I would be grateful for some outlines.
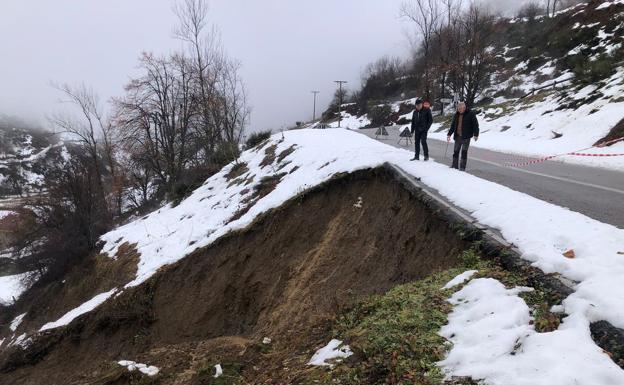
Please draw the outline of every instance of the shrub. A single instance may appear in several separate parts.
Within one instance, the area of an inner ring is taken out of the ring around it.
[[[609,77],[615,72],[616,66],[616,59],[609,55],[601,55],[594,61],[589,60],[583,55],[576,55],[569,59],[569,62],[576,77],[581,81],[585,83],[594,83]]]
[[[249,135],[245,144],[245,148],[248,149],[252,148],[258,145],[268,139],[269,139],[272,134],[272,130],[263,130],[265,131],[261,131],[255,132]]]
[[[387,105],[383,105],[379,106],[370,107],[369,111],[368,116],[371,121],[372,127],[384,125],[389,125],[391,119],[392,111],[391,107]]]

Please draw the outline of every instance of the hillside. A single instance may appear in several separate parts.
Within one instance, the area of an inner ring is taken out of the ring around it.
[[[368,67],[363,87],[341,105],[344,95],[338,92],[321,120],[289,130],[245,133],[250,112],[236,62],[222,55],[217,39],[199,32],[208,24],[207,2],[192,0],[175,7],[183,51],[163,55],[143,53],[137,77],[130,80],[123,97],[113,99],[111,114],[100,111],[97,95],[88,87],[60,87],[83,115],[55,122],[87,140],[72,142],[5,117],[0,122],[0,385],[277,385],[296,384],[389,385],[624,385],[624,228],[619,227],[622,172],[546,162],[529,170],[508,167],[530,160],[551,159],[624,171],[624,0],[593,0],[546,17],[498,18],[479,6],[451,9],[427,58],[416,50],[410,63],[386,58]],[[445,141],[451,115],[438,101],[461,85],[478,114],[482,132],[476,145],[500,151],[471,150],[476,167],[465,172],[450,168],[441,156],[447,144],[433,140],[431,161],[412,161],[413,150],[394,140],[376,140],[373,128],[380,126],[401,132],[409,126],[415,95],[431,95],[435,120],[429,136]],[[465,77],[457,71],[470,68],[476,72]]]
[[[67,148],[52,134],[39,129],[34,129],[25,123],[0,115],[0,197],[4,198],[14,196],[19,196],[33,194],[41,191],[46,173],[52,163],[63,162],[69,155]]]
[[[383,383],[390,381],[437,383],[444,378],[473,377],[493,384],[548,383],[614,384],[624,381],[621,350],[603,339],[624,326],[621,312],[622,230],[436,163],[418,164],[408,161],[408,151],[392,148],[348,130],[297,130],[279,134],[243,154],[178,205],[171,204],[102,236],[102,253],[87,259],[62,282],[33,287],[2,315],[4,327],[0,339],[0,383],[101,384],[152,383],[196,384],[275,383]],[[500,244],[481,230],[489,225],[514,246]],[[324,364],[324,357],[343,357],[329,366],[308,365],[316,351],[315,363]],[[470,184],[475,194],[464,194],[455,186]],[[479,222],[476,228],[465,218],[467,214]]]
[[[624,47],[624,6],[623,2],[594,0],[559,12],[552,19],[544,17],[499,20],[496,25],[497,35],[489,51],[496,61],[486,86],[474,107],[478,112],[483,134],[476,146],[520,155],[510,159],[510,163],[525,162],[524,156],[541,157],[575,152],[585,154],[624,154],[624,142],[611,143],[605,148],[592,148],[596,145],[624,137]],[[401,129],[410,123],[413,99],[401,100],[398,94],[389,105],[392,112],[384,123]],[[563,155],[556,160],[620,169],[624,168],[624,156],[605,157]],[[371,126],[371,117],[360,113],[356,106],[345,105],[343,115],[343,126],[355,129]],[[448,112],[446,117],[438,116],[431,137],[445,140],[450,122]],[[434,104],[435,110],[439,110],[439,104]]]

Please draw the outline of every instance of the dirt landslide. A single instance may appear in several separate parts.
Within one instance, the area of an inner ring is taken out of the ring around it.
[[[219,383],[212,377],[214,364],[221,362],[226,369],[238,372],[270,370],[272,365],[286,366],[292,357],[307,357],[331,338],[329,323],[335,314],[371,294],[383,293],[398,285],[416,280],[457,265],[457,256],[469,247],[449,225],[412,194],[395,182],[384,168],[340,176],[297,197],[260,218],[247,229],[229,235],[160,272],[140,287],[130,290],[66,327],[41,336],[25,351],[18,350],[0,357],[0,384],[206,384]],[[116,365],[117,360],[131,360],[157,366],[162,370],[156,377],[146,377]],[[270,346],[260,343],[265,336],[272,339]]]

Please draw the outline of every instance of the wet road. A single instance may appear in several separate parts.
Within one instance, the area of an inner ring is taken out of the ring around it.
[[[519,159],[518,156],[482,149],[474,146],[470,148],[467,170],[470,174],[498,183],[548,202],[582,213],[592,218],[624,229],[624,172],[551,161],[519,167],[509,167],[505,165],[512,159]],[[436,162],[451,164],[453,142],[448,147],[448,152],[445,157],[447,142],[429,139],[430,155]],[[379,141],[396,147],[413,149],[413,144],[406,146],[404,139],[400,145],[397,131],[388,127],[389,136]],[[358,130],[368,136],[374,138],[376,129]]]

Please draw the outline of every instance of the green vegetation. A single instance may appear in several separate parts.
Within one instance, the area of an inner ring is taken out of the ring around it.
[[[586,55],[579,54],[569,58],[568,61],[576,77],[585,84],[592,84],[609,77],[615,73],[618,63],[618,59],[617,57],[605,54],[598,56],[596,60],[587,60]]]
[[[377,127],[383,125],[385,126],[390,124],[391,122],[392,108],[388,105],[382,105],[380,106],[374,106],[369,108],[368,117],[371,121],[371,127]]]
[[[340,374],[341,382],[348,384],[368,383],[373,384],[390,383],[439,384],[444,376],[435,363],[443,358],[445,351],[443,338],[437,334],[440,329],[447,321],[447,314],[452,310],[450,305],[446,300],[449,294],[439,289],[447,282],[463,270],[452,269],[417,282],[396,287],[384,295],[373,297],[357,306],[338,320],[337,333],[348,341],[358,357],[362,358],[361,362]]]
[[[468,269],[477,269],[484,272],[490,271],[489,265],[481,260],[476,250],[470,250],[461,254],[460,259],[462,266],[435,274],[419,281],[399,286],[382,295],[372,296],[338,318],[334,333],[348,341],[360,362],[336,368],[332,378],[339,378],[342,384],[381,384],[390,383],[413,384],[440,384],[444,377],[436,362],[442,360],[446,351],[444,339],[438,335],[439,330],[447,321],[447,315],[452,309],[447,300],[452,290],[440,290],[446,283],[459,274]]]
[[[382,295],[373,296],[357,305],[337,318],[334,333],[337,338],[344,339],[355,353],[353,357],[330,372],[325,373],[326,379],[345,384],[402,384],[425,385],[442,384],[443,374],[436,363],[443,359],[448,346],[438,332],[447,321],[447,315],[453,309],[447,300],[453,292],[460,289],[461,285],[449,290],[441,290],[445,283],[466,270],[475,269],[479,271],[475,278],[495,278],[508,287],[529,286],[530,274],[512,273],[483,260],[476,249],[470,249],[460,255],[461,266],[435,274],[419,281],[399,286]],[[560,318],[550,312],[549,308],[561,299],[537,287],[535,291],[521,294],[532,310],[537,332],[545,332],[554,330],[559,326]],[[474,384],[471,380],[462,379],[459,383]]]
[[[513,113],[514,107],[514,101],[509,100],[503,103],[494,105],[488,106],[486,111],[485,118],[487,120],[494,120],[508,115]]]
[[[234,164],[229,173],[225,176],[226,180],[230,181],[231,180],[239,177],[248,172],[249,170],[247,166],[247,163],[243,162],[239,162],[235,164]]]
[[[453,118],[453,113],[449,113],[443,116],[438,115],[433,118],[434,123],[441,123],[440,127],[436,130],[436,132],[440,132],[445,131],[449,129]]]
[[[271,130],[263,130],[265,131],[260,131],[250,134],[246,141],[245,146],[246,150],[257,146],[270,138],[272,134]]]

